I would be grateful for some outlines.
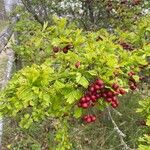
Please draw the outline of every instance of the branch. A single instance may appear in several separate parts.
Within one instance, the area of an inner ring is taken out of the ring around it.
[[[120,139],[121,143],[121,144],[124,148],[122,149],[127,150],[135,150],[133,149],[132,149],[129,147],[128,146],[124,140],[123,138],[127,136],[120,130],[115,121],[114,121],[110,112],[110,108],[108,106],[107,111],[108,109],[108,113],[113,125],[114,125],[114,129],[118,135]]]

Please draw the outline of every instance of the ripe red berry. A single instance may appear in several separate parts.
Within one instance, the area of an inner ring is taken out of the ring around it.
[[[119,86],[117,83],[114,83],[112,86],[113,89],[116,90],[120,87]]]
[[[91,99],[94,100],[96,100],[96,96],[95,95],[91,95]]]
[[[111,91],[109,91],[105,94],[107,94],[107,97],[113,97],[114,93]]]
[[[76,62],[75,67],[78,68],[80,67],[80,62],[78,62],[80,61]]]
[[[102,93],[102,97],[105,97],[103,98],[107,97],[107,94],[106,93]]]
[[[131,70],[128,74],[130,77],[136,74],[132,71]]]
[[[132,90],[136,90],[137,87],[133,84],[131,85],[130,86],[131,91]]]
[[[87,101],[85,97],[83,97],[79,100],[84,103],[85,102]]]
[[[115,108],[118,106],[115,102],[112,102],[111,105],[114,109]]]
[[[126,91],[123,89],[119,89],[120,94],[122,95],[126,94]]]
[[[96,117],[97,116],[93,115],[91,117],[92,122],[95,122],[96,121]]]
[[[91,100],[89,96],[87,96],[85,97],[86,101],[90,101]]]
[[[91,93],[92,92],[96,91],[95,90],[93,86],[90,88]]]
[[[65,47],[64,46],[63,51],[64,53],[68,53],[68,49]]]
[[[112,100],[112,98],[106,98],[107,103],[108,102],[111,102]]]
[[[82,102],[81,107],[86,109],[87,107],[88,109],[89,105],[88,103],[83,103]]]
[[[106,86],[102,85],[101,84],[100,89],[102,89]]]
[[[53,52],[55,53],[59,52],[60,48],[55,46],[54,48],[53,46]]]
[[[97,78],[96,83],[97,85],[102,86],[104,83],[102,80],[98,79]]]
[[[98,85],[96,85],[94,86],[95,90],[100,90],[102,88]]]
[[[100,94],[96,94],[96,98],[98,99],[102,96]]]
[[[112,97],[112,101],[117,101],[118,100],[117,97],[113,96],[115,97]]]
[[[91,123],[92,121],[91,117],[88,117],[86,120],[87,123]]]
[[[87,115],[83,117],[84,122],[89,116]]]

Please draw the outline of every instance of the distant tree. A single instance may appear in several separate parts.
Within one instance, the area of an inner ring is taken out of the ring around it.
[[[149,8],[150,4],[150,0],[96,0],[52,0],[54,1],[46,0],[21,0],[26,9],[27,10],[33,15],[36,20],[42,24],[45,20],[51,22],[51,17],[54,13],[55,14],[62,17],[63,16],[67,16],[71,19],[77,22],[79,26],[83,27],[88,30],[100,28],[102,27],[107,28],[112,28],[116,27],[129,28],[131,24],[133,24],[135,20],[139,19],[143,14],[143,11],[148,8]]]

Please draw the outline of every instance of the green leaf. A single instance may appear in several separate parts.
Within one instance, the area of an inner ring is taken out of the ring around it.
[[[68,103],[71,104],[73,103],[81,97],[82,93],[78,90],[75,89],[75,90],[71,92],[67,95],[64,97],[66,98]]]
[[[81,117],[82,113],[82,109],[77,107],[76,109],[75,107],[74,116],[76,118],[77,118]]]
[[[147,118],[146,125],[149,126],[150,126],[150,114]]]
[[[86,88],[88,87],[89,83],[87,79],[83,76],[80,75],[82,74],[78,74],[76,78],[76,82]]]
[[[89,74],[93,76],[96,76],[97,74],[98,73],[94,70],[92,70],[88,71]]]
[[[135,81],[138,82],[139,82],[139,76],[138,75],[134,75],[132,76]]]
[[[45,30],[48,26],[48,22],[47,21],[45,22],[44,23],[42,31],[43,33]]]
[[[65,84],[57,80],[56,82],[55,80],[54,87],[57,91],[58,90],[59,90],[65,87]]]

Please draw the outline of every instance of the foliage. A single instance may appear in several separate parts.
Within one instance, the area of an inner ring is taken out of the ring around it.
[[[29,17],[26,16],[27,15],[29,16],[29,14],[24,14],[20,19],[15,29],[16,32],[17,30],[18,36],[18,40],[17,44],[18,45],[14,44],[14,48],[17,56],[19,56],[24,65],[26,65],[34,63],[42,63],[47,58],[52,57],[52,48],[59,45],[61,49],[69,43],[74,44],[75,47],[78,43],[80,39],[81,41],[80,43],[84,42],[83,36],[83,32],[81,33],[80,34],[81,30],[77,30],[76,26],[64,20],[62,20],[60,24],[55,18],[55,24],[53,20],[53,25],[49,27],[47,23],[46,22],[43,28],[39,23],[38,23]],[[126,31],[116,30],[115,35],[117,36],[111,35],[110,35],[105,31],[103,30],[97,31],[93,36],[91,31],[91,37],[92,35],[94,39],[98,39],[101,34],[101,37],[110,36],[111,41],[118,43],[122,41],[124,41],[132,45],[134,49],[144,48],[147,54],[149,50],[149,45],[145,46],[150,42],[149,39],[149,21],[148,16],[138,21],[140,22],[138,22],[136,26],[131,26],[131,28],[132,32]],[[56,29],[56,25],[60,27]]]
[[[120,40],[120,36],[107,33],[106,30],[102,30],[95,32],[85,32],[78,28],[74,25],[68,24],[66,19],[60,19],[54,16],[54,22],[52,26],[48,26],[46,22],[42,28],[39,23],[26,22],[26,20],[19,22],[18,26],[19,32],[25,33],[26,36],[20,34],[20,42],[19,46],[16,46],[16,52],[27,61],[30,66],[25,67],[17,73],[15,74],[2,94],[0,100],[2,104],[0,108],[1,115],[15,118],[19,123],[21,127],[27,129],[37,122],[41,122],[49,118],[59,118],[60,124],[60,130],[58,129],[56,135],[56,141],[62,141],[58,147],[59,150],[70,149],[71,145],[68,143],[68,139],[66,135],[67,127],[66,123],[68,118],[69,117],[74,117],[78,118],[87,111],[83,110],[76,105],[81,97],[86,92],[87,86],[98,78],[102,79],[105,83],[106,88],[113,90],[110,86],[114,83],[117,83],[128,92],[129,88],[129,78],[127,74],[131,71],[131,67],[134,66],[132,69],[136,74],[140,71],[139,65],[146,65],[147,63],[146,59],[149,54],[148,52],[150,46],[142,43],[143,47],[137,48],[133,51],[127,51],[118,43]],[[95,107],[100,110],[102,110],[107,106],[105,101],[100,98]],[[133,75],[134,80],[137,82],[140,81],[138,75]],[[76,62],[80,62],[80,65],[76,66]],[[65,117],[66,111],[68,117],[66,117]],[[61,128],[64,124],[65,121],[65,126]],[[100,37],[100,40],[96,40]],[[37,64],[31,64],[35,62]],[[56,49],[58,50],[56,54]],[[63,142],[61,138],[63,138]]]

